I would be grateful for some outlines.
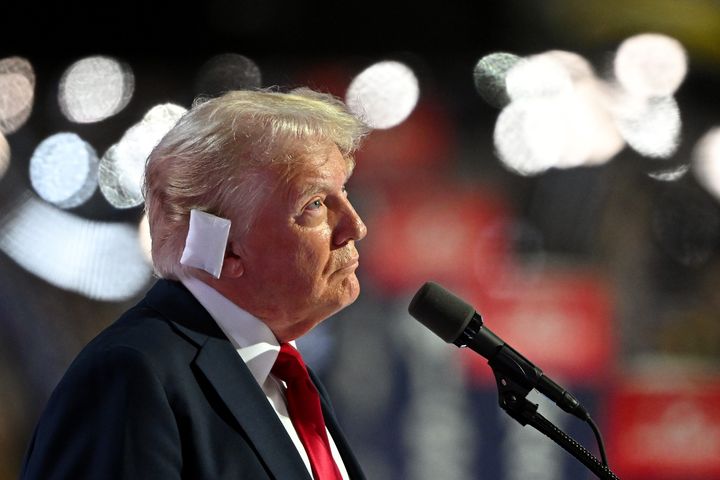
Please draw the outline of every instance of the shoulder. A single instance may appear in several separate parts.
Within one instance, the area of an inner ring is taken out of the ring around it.
[[[86,346],[78,354],[66,372],[63,382],[70,382],[75,379],[96,384],[103,384],[125,378],[137,377],[142,378],[156,377],[160,383],[164,383],[164,378],[174,369],[187,367],[197,353],[197,347],[186,339],[170,321],[157,312],[140,303],[129,310],[119,319],[101,332]]]
[[[182,342],[169,324],[157,316],[132,310],[102,332],[82,350],[69,367],[54,390],[41,416],[27,451],[24,478],[72,478],[126,478],[126,468],[136,461],[148,471],[162,467],[175,472],[180,462],[177,456],[179,435],[173,412],[173,399],[177,397],[177,378],[190,375],[187,365],[190,355],[182,353]],[[135,447],[148,444],[154,445],[150,450]],[[153,475],[153,478],[168,478],[170,475]],[[158,455],[158,447],[165,446],[165,451]]]
[[[182,340],[172,320],[141,302],[127,311],[118,319],[98,334],[87,346],[91,349],[106,349],[115,346],[124,346],[141,350],[153,350],[164,344],[176,342]]]

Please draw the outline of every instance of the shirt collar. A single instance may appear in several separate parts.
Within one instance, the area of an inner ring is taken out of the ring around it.
[[[262,386],[267,379],[280,351],[280,344],[268,326],[259,319],[235,304],[207,284],[196,278],[188,276],[180,280],[208,312],[225,334],[249,369],[258,384]],[[294,341],[289,343],[294,345]]]

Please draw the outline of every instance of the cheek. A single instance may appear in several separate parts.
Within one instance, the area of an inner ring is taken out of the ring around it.
[[[329,229],[323,228],[315,231],[310,234],[303,235],[295,245],[295,249],[293,262],[298,273],[303,277],[313,283],[320,281],[330,275],[332,266],[330,248],[330,234]]]

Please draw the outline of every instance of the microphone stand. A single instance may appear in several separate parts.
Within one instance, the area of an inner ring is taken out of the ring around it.
[[[526,397],[531,389],[516,382],[502,373],[503,368],[492,361],[489,362],[495,376],[498,389],[500,407],[523,426],[528,424],[550,438],[590,469],[599,479],[619,480],[617,476],[606,466],[576,441],[543,416],[537,411],[538,405],[531,403]]]

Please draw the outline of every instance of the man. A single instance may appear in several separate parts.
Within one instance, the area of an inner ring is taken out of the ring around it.
[[[345,185],[353,169],[352,155],[367,130],[337,99],[302,88],[288,94],[263,91],[238,91],[196,104],[160,142],[148,159],[145,180],[146,207],[151,230],[153,262],[160,278],[143,300],[91,342],[74,361],[53,394],[31,440],[21,477],[29,479],[167,479],[291,479],[364,478],[334,418],[326,394],[313,376],[321,399],[312,383],[292,376],[308,376],[292,342],[356,299],[359,293],[357,243],[367,231],[348,199]]]

